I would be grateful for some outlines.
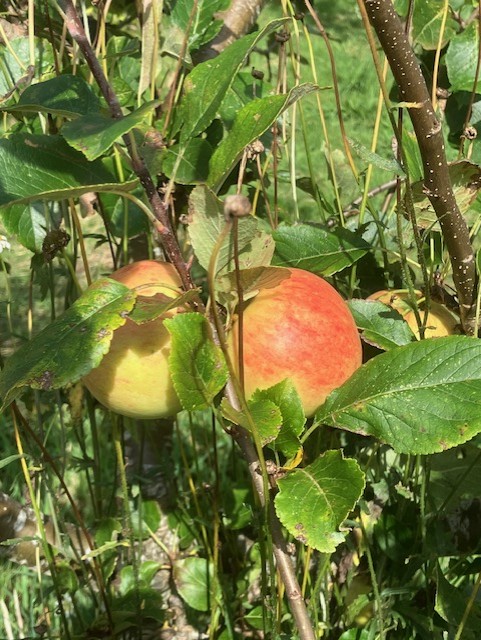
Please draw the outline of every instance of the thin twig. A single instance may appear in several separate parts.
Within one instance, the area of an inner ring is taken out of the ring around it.
[[[125,134],[123,138],[131,161],[132,168],[145,192],[157,222],[156,227],[166,254],[177,270],[186,289],[195,288],[185,263],[168,215],[167,209],[162,201],[151,176],[143,159],[137,152],[133,144],[133,140],[130,134]],[[70,34],[79,47],[100,90],[108,105],[113,118],[118,119],[123,118],[122,110],[118,99],[111,85],[105,75],[98,59],[87,37],[77,12],[71,0],[60,0],[60,4],[64,12],[65,23]]]
[[[475,321],[476,271],[473,249],[470,240],[468,228],[456,202],[450,179],[441,126],[432,106],[428,90],[418,62],[413,52],[400,20],[390,0],[364,0],[367,14],[388,60],[400,93],[400,99],[411,105],[408,109],[418,142],[423,162],[424,172],[424,189],[436,213],[451,260],[454,281],[459,301],[461,319],[465,332],[472,335],[476,333]]]

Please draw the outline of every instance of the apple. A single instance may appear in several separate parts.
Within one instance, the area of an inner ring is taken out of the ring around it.
[[[162,320],[176,312],[174,310],[154,320],[140,325],[127,317],[125,324],[114,332],[109,351],[104,357],[97,368],[93,369],[82,381],[95,398],[106,407],[119,414],[130,417],[144,419],[164,418],[176,414],[181,408],[168,369],[168,360],[170,349],[170,336]],[[149,297],[159,293],[175,298],[180,293],[181,281],[172,264],[148,260],[130,264],[114,272],[110,277],[132,289],[137,288],[140,295]]]
[[[444,306],[434,301],[431,301],[424,337],[429,338],[447,336],[456,333],[459,325],[459,319]],[[400,313],[408,324],[419,341],[420,334],[414,311],[409,300],[409,293],[405,290],[382,290],[369,296],[368,299],[377,300],[391,307]],[[425,308],[424,297],[421,291],[415,291],[421,318],[423,322]]]
[[[262,289],[257,296],[246,304],[243,310],[243,361],[245,394],[248,399],[256,389],[266,389],[287,378],[291,379],[300,397],[306,415],[311,417],[323,403],[330,392],[344,383],[362,363],[362,347],[356,324],[345,302],[338,292],[322,278],[312,273],[296,268],[289,268],[287,277],[272,287]],[[239,373],[239,354],[238,350],[239,324],[235,320],[228,338],[229,351]]]

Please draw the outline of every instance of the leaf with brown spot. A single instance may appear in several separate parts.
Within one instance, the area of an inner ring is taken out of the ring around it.
[[[77,381],[98,365],[109,348],[114,331],[125,323],[127,315],[134,306],[136,296],[136,292],[108,278],[103,278],[90,287],[68,310],[10,357],[0,375],[0,396],[3,400],[2,409],[15,399],[25,386],[46,390],[56,389]]]
[[[344,535],[339,528],[359,499],[364,488],[364,475],[355,460],[344,458],[342,452],[338,450],[328,451],[308,466],[302,469],[298,468],[278,480],[279,492],[274,501],[277,514],[282,523],[296,539],[324,553],[331,553],[344,539]]]

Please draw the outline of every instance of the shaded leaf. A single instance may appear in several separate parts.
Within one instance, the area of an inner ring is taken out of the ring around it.
[[[16,134],[0,140],[0,208],[17,203],[43,199],[54,200],[77,196],[90,191],[128,190],[134,187],[136,182],[120,184],[100,161],[87,162],[82,154],[74,150],[59,136]]]
[[[98,365],[109,348],[114,331],[125,323],[125,319],[135,303],[135,292],[120,284],[104,277],[92,285],[69,309],[10,357],[0,375],[0,395],[3,399],[3,408],[13,401],[25,386],[46,390],[58,388],[77,381]]]
[[[353,264],[368,252],[370,247],[362,238],[347,229],[339,228],[328,230],[324,228],[305,224],[301,224],[293,226],[280,226],[273,234],[276,246],[273,263],[279,266],[300,268],[324,276],[331,275]]]
[[[223,209],[223,204],[207,187],[199,186],[192,193],[189,199],[189,211],[191,219],[189,226],[189,236],[196,256],[203,269],[208,269],[213,250],[226,225]],[[274,243],[270,235],[260,230],[258,220],[251,215],[238,219],[238,246],[241,269],[269,265],[274,249]],[[234,235],[232,229],[225,239],[220,250],[217,262],[217,275],[234,270]]]
[[[205,182],[209,171],[209,163],[213,150],[208,141],[200,138],[195,138],[187,141],[185,145],[178,144],[171,147],[166,151],[162,164],[162,170],[169,178],[174,179],[176,183],[183,184],[193,184]]]
[[[0,219],[4,226],[7,233],[15,235],[20,243],[30,251],[40,253],[42,249],[42,244],[46,234],[46,223],[44,211],[46,204],[43,202],[33,202],[27,205],[19,204],[4,209],[0,209]]]
[[[450,336],[420,341],[396,348],[377,356],[358,369],[346,383],[330,395],[315,417],[317,421],[365,435],[371,435],[388,444],[399,452],[422,454],[438,452],[465,442],[481,431],[481,340],[462,336]]]
[[[461,623],[468,602],[465,593],[457,586],[451,584],[443,574],[441,567],[438,564],[436,574],[437,582],[436,599],[434,609],[450,626],[453,632],[458,628]],[[478,603],[473,602],[467,620],[465,621],[463,637],[469,640],[479,637],[481,630],[481,611]],[[470,635],[475,631],[475,635]]]
[[[183,34],[188,34],[188,39],[187,46],[190,52],[198,49],[204,44],[209,42],[216,36],[223,24],[222,20],[214,18],[216,13],[225,9],[229,6],[229,0],[188,0],[176,3],[172,12],[172,20],[179,28]]]
[[[252,401],[270,401],[279,409],[281,417],[282,425],[279,433],[273,445],[276,450],[280,451],[288,458],[293,457],[301,447],[299,437],[303,430],[306,420],[300,397],[291,381],[287,379],[265,390],[258,390],[253,394]]]
[[[441,42],[441,48],[444,48],[449,41],[455,34],[457,30],[457,24],[451,16],[451,12],[449,8],[446,22],[443,26],[445,5],[437,0],[424,0],[415,4],[413,13],[412,34],[413,40],[427,50],[435,50],[439,44],[439,36],[443,28],[443,36]]]
[[[398,346],[408,344],[415,340],[415,336],[407,323],[403,318],[399,312],[385,304],[374,300],[360,300],[354,299],[347,302],[357,326],[361,331],[361,336],[364,341],[386,351]]]
[[[228,371],[221,349],[213,343],[207,320],[200,313],[184,313],[163,321],[172,337],[171,352],[169,358],[169,367],[175,389],[184,409],[189,410],[195,410],[208,408],[215,397],[226,384],[228,377]]]
[[[165,294],[159,293],[149,296],[137,295],[135,306],[132,312],[129,314],[129,318],[137,324],[144,324],[156,319],[170,310],[187,304],[194,299],[198,297],[199,293],[199,289],[192,289],[178,296],[173,298]]]
[[[31,113],[45,112],[53,115],[71,117],[98,112],[100,108],[100,101],[90,85],[81,77],[68,74],[64,74],[42,82],[32,85],[25,89],[18,100],[17,104],[4,107],[0,111]]]
[[[459,208],[462,214],[466,214],[471,204],[476,197],[481,187],[481,167],[466,160],[450,163],[449,168],[449,173],[455,197]],[[437,217],[433,207],[426,195],[424,189],[423,181],[421,180],[412,185],[412,195],[416,218],[417,223],[420,227],[439,230],[439,225]]]
[[[355,460],[344,459],[341,451],[328,451],[304,469],[297,469],[278,480],[279,492],[275,499],[275,506],[277,514],[282,523],[297,540],[324,553],[331,553],[344,539],[345,535],[339,531],[339,527],[354,507],[361,495],[364,488],[364,475]]]
[[[88,160],[95,160],[108,151],[116,141],[135,127],[140,125],[159,103],[159,101],[152,101],[118,120],[98,113],[89,113],[65,124],[61,130],[61,134],[70,146],[83,153]]]
[[[268,96],[251,101],[238,112],[231,130],[215,151],[211,159],[207,183],[215,192],[219,190],[235,164],[240,158],[246,146],[252,143],[259,137],[275,122],[282,112],[302,97],[320,89],[314,84],[303,84],[292,89],[288,94],[282,95]]]
[[[216,583],[214,576],[214,569],[212,563],[206,559],[195,557],[190,557],[179,560],[176,560],[173,567],[173,577],[177,590],[184,601],[192,608],[197,611],[208,611],[212,605],[218,591],[215,587]]]
[[[451,39],[445,57],[446,64],[449,81],[451,85],[450,91],[454,92],[459,91],[472,91],[476,75],[476,71],[479,49],[479,38],[477,25],[474,20],[469,26]]]

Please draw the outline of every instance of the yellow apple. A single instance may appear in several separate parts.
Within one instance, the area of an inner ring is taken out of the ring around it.
[[[336,290],[323,279],[309,272],[295,268],[285,269],[290,275],[274,287],[262,289],[255,298],[247,303],[243,311],[243,366],[246,398],[250,397],[256,389],[266,389],[290,377],[300,396],[306,416],[311,416],[323,403],[330,392],[344,383],[362,363],[362,348],[357,328],[348,306]],[[231,354],[238,371],[238,322],[234,322],[228,341]]]
[[[444,306],[434,301],[431,301],[424,337],[429,338],[447,336],[456,333],[459,323],[459,319]],[[400,313],[408,324],[417,338],[420,339],[420,334],[414,311],[409,301],[409,295],[407,291],[403,290],[382,290],[369,296],[368,299],[377,300],[391,307]],[[424,299],[423,295],[421,291],[416,291],[416,296],[419,301],[418,306],[422,322],[423,321],[425,308]]]
[[[170,335],[162,323],[164,319],[176,311],[175,310],[152,321],[139,325],[127,317],[125,324],[114,332],[109,351],[102,360],[99,366],[90,372],[82,381],[96,399],[106,407],[121,415],[143,419],[163,418],[176,414],[181,408],[168,369],[168,359],[170,351]],[[132,289],[137,288],[140,295],[149,297],[159,293],[173,298],[180,294],[181,280],[172,264],[148,260],[130,264],[113,273],[110,277]]]

